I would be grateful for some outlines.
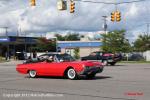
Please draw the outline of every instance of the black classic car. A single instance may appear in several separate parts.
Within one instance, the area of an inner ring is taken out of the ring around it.
[[[94,52],[93,52],[87,56],[83,57],[81,57],[81,60],[91,60],[103,62],[105,65],[111,64],[109,65],[114,65],[119,61],[123,58],[122,57],[121,54],[118,54],[106,53],[98,51]]]

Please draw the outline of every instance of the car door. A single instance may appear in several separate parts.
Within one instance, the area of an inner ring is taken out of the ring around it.
[[[97,60],[97,54],[94,52],[90,54],[88,58],[90,60]]]
[[[41,75],[54,76],[61,76],[63,72],[64,68],[62,62],[42,62],[40,66],[41,66],[40,69],[40,71]]]

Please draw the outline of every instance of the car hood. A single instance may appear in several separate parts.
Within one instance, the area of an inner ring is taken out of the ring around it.
[[[96,65],[100,66],[104,66],[103,65],[101,62],[95,61],[74,61],[71,63],[76,63],[81,64],[87,66],[91,67],[89,66],[93,67],[91,66],[98,66]]]
[[[92,57],[90,56],[92,55],[90,55],[81,57],[82,58]]]

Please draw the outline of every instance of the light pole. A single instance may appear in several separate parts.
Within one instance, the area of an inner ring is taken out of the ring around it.
[[[56,50],[54,51],[58,52],[58,44],[57,40],[58,42],[57,37],[50,38],[52,39],[52,42],[55,42],[55,48]]]
[[[27,40],[26,31],[25,33],[25,42],[24,40],[25,44],[25,54],[27,51]]]
[[[9,60],[9,55],[10,57],[9,52],[9,42],[7,45],[7,50],[5,56],[6,56],[6,60]],[[5,34],[7,38],[9,38],[8,35],[8,27],[4,27],[5,31]]]
[[[60,51],[57,49],[59,49],[58,46],[58,41],[56,36],[55,39],[56,43],[55,41],[56,47],[56,52]]]

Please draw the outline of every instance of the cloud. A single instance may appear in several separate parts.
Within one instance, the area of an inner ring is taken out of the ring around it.
[[[143,31],[145,27],[140,27],[136,30],[136,25],[138,24],[142,24],[147,22],[150,21],[150,7],[149,9],[150,2],[149,0],[137,3],[128,4],[124,4],[118,5],[118,9],[121,11],[122,15],[122,21],[118,23],[114,23],[110,21],[110,13],[115,10],[115,6],[113,5],[96,4],[90,3],[76,2],[75,13],[70,15],[69,10],[69,1],[68,4],[68,10],[66,11],[58,11],[57,6],[57,0],[37,0],[37,6],[35,7],[30,7],[29,2],[28,0],[12,0],[7,0],[8,1],[4,0],[0,1],[0,15],[1,13],[0,20],[1,20],[0,27],[8,26],[9,28],[10,36],[12,32],[14,34],[16,33],[18,29],[21,29],[22,33],[44,33],[58,31],[67,31],[67,30],[80,32],[78,31],[98,31],[103,30],[102,28],[103,22],[102,18],[103,14],[108,16],[107,21],[108,26],[108,30],[121,29],[126,29],[131,32],[126,32],[132,34],[132,35],[132,37],[137,35],[137,31],[139,33]],[[114,0],[109,0],[109,2],[114,2]],[[131,35],[126,35],[130,38],[131,36]],[[104,1],[102,0],[94,0],[97,1]],[[133,1],[131,0],[125,0],[128,1]],[[0,32],[2,35],[1,31]]]

